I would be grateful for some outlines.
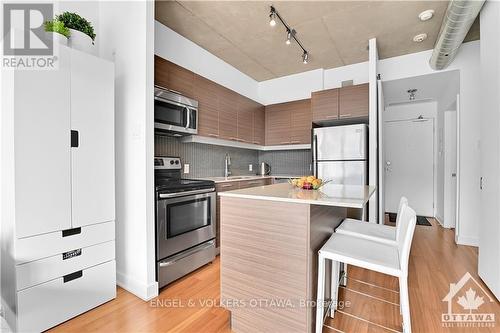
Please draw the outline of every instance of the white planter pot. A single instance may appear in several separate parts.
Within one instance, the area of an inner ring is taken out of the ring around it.
[[[72,29],[68,29],[70,30],[69,46],[75,49],[98,56],[97,55],[97,51],[96,47],[92,44],[92,39],[87,35],[77,30]]]
[[[53,43],[56,44],[61,44],[67,46],[68,44],[68,38],[63,35],[59,33],[53,32],[46,32],[47,38],[53,40]]]

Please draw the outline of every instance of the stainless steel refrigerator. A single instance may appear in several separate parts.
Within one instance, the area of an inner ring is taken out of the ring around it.
[[[315,176],[324,180],[331,180],[337,184],[364,185],[368,184],[368,149],[367,145],[368,135],[368,128],[366,124],[356,124],[356,125],[316,128],[313,131],[313,167]]]

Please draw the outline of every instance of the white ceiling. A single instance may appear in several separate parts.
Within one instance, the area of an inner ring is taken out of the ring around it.
[[[391,104],[413,103],[428,100],[436,101],[442,105],[438,109],[442,109],[449,107],[454,101],[460,89],[460,74],[458,70],[452,70],[425,75],[401,79],[383,82],[383,88],[384,100],[386,107],[391,106]],[[415,101],[410,101],[407,89],[417,89]]]

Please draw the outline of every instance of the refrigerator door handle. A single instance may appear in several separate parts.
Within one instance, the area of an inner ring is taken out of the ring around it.
[[[313,175],[316,177],[318,177],[317,171],[318,167],[317,154],[317,135],[315,134],[313,134],[313,155]]]

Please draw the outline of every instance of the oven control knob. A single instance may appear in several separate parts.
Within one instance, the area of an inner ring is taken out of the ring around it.
[[[173,165],[174,163],[174,161],[172,160],[170,160],[170,164]]]
[[[175,160],[175,164],[178,165],[179,164],[179,160]]]

